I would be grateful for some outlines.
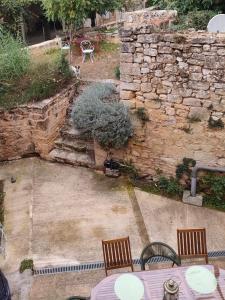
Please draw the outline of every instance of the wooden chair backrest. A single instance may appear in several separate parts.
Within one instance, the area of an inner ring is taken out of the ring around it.
[[[201,228],[199,229],[178,229],[177,232],[178,252],[178,254],[182,260],[182,258],[205,257],[206,263],[208,263],[208,257],[206,239],[206,232],[205,228]]]
[[[106,275],[107,277],[107,271],[109,270],[121,268],[126,267],[131,267],[131,268],[133,272],[133,267],[131,251],[130,242],[129,237],[124,237],[126,238],[122,238],[113,240],[108,240],[102,241],[103,254],[104,258],[105,267]]]

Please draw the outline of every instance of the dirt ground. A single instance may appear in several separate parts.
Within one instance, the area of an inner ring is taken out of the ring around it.
[[[90,59],[88,57],[84,63],[82,63],[82,57],[80,53],[81,52],[76,52],[73,56],[72,64],[75,65],[80,65],[81,69],[81,79],[84,80],[108,79],[115,79],[115,68],[120,65],[120,61],[119,50],[120,46],[119,44],[112,48],[114,49],[109,49],[106,51],[101,50],[99,51],[95,54],[94,63],[91,63]]]

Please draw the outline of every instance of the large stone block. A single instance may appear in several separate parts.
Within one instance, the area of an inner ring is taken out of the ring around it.
[[[148,49],[144,49],[144,55],[156,57],[158,53],[157,50],[158,49],[146,48]]]
[[[140,69],[140,65],[136,63],[121,63],[120,66],[120,70],[121,74],[126,75],[140,75],[141,73]]]
[[[148,100],[158,100],[159,98],[159,96],[155,93],[144,93],[143,96]]]
[[[145,82],[147,83],[142,83],[141,86],[141,91],[145,93],[151,92],[152,91],[152,87],[151,83]]]
[[[147,34],[139,35],[137,41],[137,42],[142,43],[157,43],[159,42],[161,37],[160,34],[156,34],[154,33],[152,34]]]
[[[134,53],[135,51],[135,45],[131,43],[123,43],[121,47],[121,52],[124,53]]]
[[[183,104],[185,105],[197,107],[201,107],[201,101],[199,99],[193,98],[184,98],[183,100]]]
[[[188,84],[189,88],[190,88],[198,90],[205,90],[203,91],[209,90],[210,86],[209,82],[193,81],[189,81]]]
[[[133,63],[133,54],[131,53],[121,53],[120,57],[120,61],[123,62],[129,63]]]
[[[140,91],[140,84],[138,83],[134,83],[122,82],[120,86],[121,90],[132,91]]]
[[[121,91],[120,95],[121,99],[128,100],[133,99],[135,97],[135,93],[131,91]]]
[[[191,73],[190,76],[190,80],[199,81],[201,81],[203,77],[204,76],[200,73]]]
[[[191,107],[188,116],[189,119],[193,119],[197,120],[198,119],[202,121],[203,120],[208,120],[210,115],[209,116],[209,112],[207,108],[203,107]]]

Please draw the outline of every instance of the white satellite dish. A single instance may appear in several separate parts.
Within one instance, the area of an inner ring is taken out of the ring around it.
[[[225,33],[225,14],[220,14],[215,16],[209,21],[208,26],[207,28],[209,32],[218,33],[223,33],[221,32]]]

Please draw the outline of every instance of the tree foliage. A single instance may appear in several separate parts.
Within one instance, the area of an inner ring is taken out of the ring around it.
[[[175,9],[179,11],[181,13],[186,13],[191,11],[200,10],[207,10],[224,11],[225,7],[224,0],[197,0],[199,1],[193,0],[148,0],[147,5],[150,6],[154,6],[154,5],[158,6],[162,9]]]
[[[21,21],[21,17],[24,13],[27,6],[28,6],[32,3],[39,1],[37,0],[0,0],[0,24],[4,25],[4,27],[14,33],[17,32],[19,24]]]
[[[103,14],[108,11],[113,11],[113,10],[122,8],[123,4],[123,0],[110,0],[112,1],[104,0],[42,0],[42,3],[48,17],[52,20],[57,20],[64,21],[68,24],[80,24],[90,13],[92,11],[98,12],[99,14]]]
[[[147,5],[150,6],[156,6],[160,9],[172,9],[177,10],[179,14],[177,20],[177,24],[175,24],[174,29],[181,30],[189,28],[194,28],[198,30],[206,30],[209,20],[218,13],[225,12],[225,0],[184,0],[148,0]]]

